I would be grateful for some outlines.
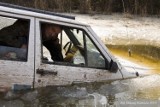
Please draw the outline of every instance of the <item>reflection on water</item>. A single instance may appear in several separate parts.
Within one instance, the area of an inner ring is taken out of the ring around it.
[[[110,105],[115,105],[111,107],[124,107],[126,103],[127,104],[130,104],[130,107],[133,107],[133,104],[137,102],[134,101],[138,101],[141,105],[143,103],[139,101],[147,101],[147,102],[152,101],[149,107],[158,107],[158,105],[160,98],[160,75],[156,74],[158,75],[153,75],[149,76],[136,78],[132,79],[123,80],[119,80],[109,83],[88,83],[76,85],[68,86],[54,87],[56,86],[50,87],[46,87],[26,92],[11,92],[0,94],[1,96],[0,103],[0,107],[107,107]],[[131,101],[127,103],[123,101]],[[148,102],[147,105],[149,105]]]

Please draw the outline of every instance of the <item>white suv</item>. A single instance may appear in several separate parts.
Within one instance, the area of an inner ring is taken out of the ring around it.
[[[136,77],[136,73],[131,73],[126,71],[115,59],[109,52],[107,48],[97,36],[94,32],[89,25],[83,24],[76,21],[73,16],[68,16],[49,12],[16,6],[11,5],[7,6],[1,3],[0,10],[0,27],[1,31],[4,28],[14,24],[18,20],[22,20],[29,25],[26,29],[27,29],[26,35],[27,39],[25,41],[27,45],[26,48],[19,48],[15,46],[6,45],[2,38],[8,37],[0,34],[0,88],[10,88],[19,90],[21,89],[38,87],[42,87],[50,85],[66,85],[75,83],[90,82],[95,82],[110,81],[114,80],[127,78],[132,77]],[[52,60],[50,54],[46,48],[42,45],[41,28],[41,23],[47,23],[54,24],[58,25],[62,27],[62,31],[58,36],[61,47],[61,51],[63,55],[64,61],[56,61]],[[15,36],[14,34],[12,35],[9,28],[8,33],[10,33],[10,37]],[[11,43],[13,39],[9,39],[8,42]],[[19,30],[23,26],[19,25]],[[16,43],[21,39],[17,39]]]

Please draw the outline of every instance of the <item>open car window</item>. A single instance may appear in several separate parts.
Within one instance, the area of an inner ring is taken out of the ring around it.
[[[14,18],[10,17],[0,16],[0,59],[5,60],[22,61],[27,61],[28,44],[29,36],[29,32],[30,20],[23,19],[19,18]]]
[[[47,49],[43,44],[43,40],[42,41],[43,53],[42,57],[42,61],[43,63],[54,64],[59,64],[73,66],[77,66],[93,68],[100,68],[105,69],[105,60],[103,56],[101,54],[97,48],[88,36],[86,32],[83,30],[76,28],[68,27],[59,25],[62,29],[61,33],[58,34],[59,44],[61,45],[61,49],[60,49],[63,56],[63,61],[56,61],[52,60],[52,57],[50,53]],[[41,38],[43,39],[43,37]]]

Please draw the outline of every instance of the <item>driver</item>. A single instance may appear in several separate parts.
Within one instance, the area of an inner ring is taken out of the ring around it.
[[[58,35],[62,30],[62,28],[58,25],[51,24],[47,23],[42,23],[41,27],[42,35],[42,42],[44,46],[48,49],[51,55],[52,60],[55,61],[63,61],[63,56],[61,52],[61,45],[59,43]]]

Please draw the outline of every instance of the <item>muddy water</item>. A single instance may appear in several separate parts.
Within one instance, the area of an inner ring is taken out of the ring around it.
[[[121,51],[119,50],[123,51],[128,52],[128,48],[129,49],[131,50],[133,54],[138,54],[138,55],[143,57],[146,58],[150,58],[152,60],[157,60],[157,62],[160,58],[160,47],[149,45],[134,45],[136,44],[132,45],[111,45],[107,44],[107,47],[110,49],[116,49],[118,52],[118,50]]]
[[[160,47],[155,46],[151,45],[141,45],[143,44],[139,45],[135,44],[129,45],[113,45],[107,44],[107,46],[113,54],[129,60],[139,64],[147,66],[153,69],[153,73],[160,73]],[[129,52],[130,50],[130,54]]]
[[[157,107],[160,103],[160,75],[156,74],[157,75],[152,75],[144,77],[132,79],[123,80],[119,80],[109,83],[103,83],[81,84],[77,85],[75,84],[71,86],[51,87],[46,87],[33,90],[25,92],[10,92],[1,94],[0,105],[0,107],[107,107],[110,105],[110,107]]]
[[[78,84],[74,84],[71,86],[66,86],[56,87],[54,86],[50,87],[46,87],[33,90],[14,92],[11,91],[6,93],[0,93],[0,107],[159,107],[160,105],[160,75],[158,74],[160,70],[159,69],[160,62],[159,61],[160,56],[159,52],[159,48],[150,46],[138,45],[118,45],[116,46],[108,45],[109,49],[115,54],[117,55],[124,56],[130,60],[135,61],[140,61],[136,63],[144,64],[148,64],[146,65],[151,66],[156,69],[156,74],[151,75],[143,77],[134,78],[134,79],[119,80],[111,82],[99,83],[90,83]],[[132,49],[131,50],[132,53],[130,58],[128,55],[128,49]]]

